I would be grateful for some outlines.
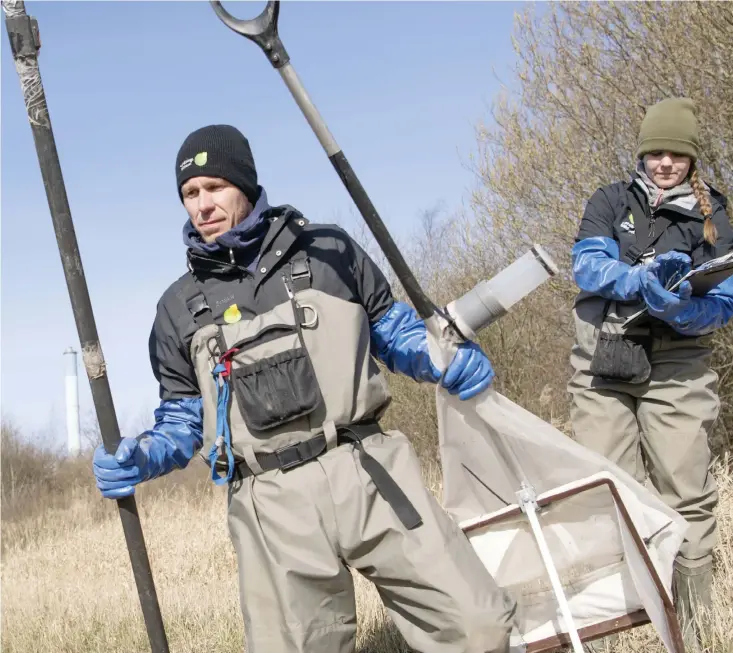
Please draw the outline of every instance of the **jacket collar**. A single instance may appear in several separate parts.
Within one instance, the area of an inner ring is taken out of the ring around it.
[[[655,209],[656,212],[662,211],[666,211],[686,217],[702,221],[703,217],[698,208],[698,203],[694,194],[687,188],[684,186],[677,187],[679,194],[671,193],[662,198],[662,204]],[[651,199],[651,193],[648,185],[638,171],[634,170],[630,175],[630,179],[626,186],[627,191],[633,193],[644,207],[650,207]]]
[[[248,275],[257,280],[258,285],[274,271],[287,256],[299,235],[308,222],[299,211],[288,205],[268,208],[262,215],[266,228],[255,267],[251,266],[249,254],[234,248],[229,250],[219,249],[212,252],[204,252],[191,248],[187,249],[187,264],[190,271],[197,275],[236,276]]]

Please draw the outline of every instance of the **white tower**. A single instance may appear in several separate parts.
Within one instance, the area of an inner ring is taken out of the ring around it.
[[[80,430],[79,398],[78,385],[77,360],[77,352],[71,347],[64,351],[65,363],[66,412],[68,452],[74,456],[79,454],[81,445]]]

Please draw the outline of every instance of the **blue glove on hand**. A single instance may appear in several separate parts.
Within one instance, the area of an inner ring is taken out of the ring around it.
[[[402,302],[394,302],[392,306],[379,321],[371,326],[371,340],[375,356],[384,363],[391,372],[399,372],[419,382],[437,382],[441,375],[431,362],[428,349],[427,334],[425,324],[410,306]]]
[[[376,349],[376,356],[393,372],[397,371],[419,382],[423,381],[436,383],[441,380],[441,375],[430,359],[428,348],[426,327],[415,311],[405,303],[395,302],[388,312],[376,323],[371,328],[372,343]],[[491,384],[495,375],[491,364],[486,356],[474,342],[461,343],[453,359],[443,375],[442,384],[453,395],[459,395],[460,400],[465,400],[481,392]]]
[[[660,285],[664,288],[668,288],[690,271],[691,267],[691,258],[686,254],[675,251],[671,251],[660,255],[653,260],[646,268],[646,275],[651,274],[656,277]],[[646,280],[642,280],[640,285],[643,286]]]
[[[689,310],[691,298],[692,288],[688,281],[683,282],[675,292],[666,290],[654,273],[649,270],[649,274],[642,279],[641,290],[643,298],[648,308],[649,314],[665,321],[672,322]]]
[[[733,280],[728,279],[701,297],[692,297],[692,288],[689,282],[684,281],[674,293],[665,288],[674,274],[684,274],[690,268],[680,267],[675,270],[675,266],[690,260],[686,255],[674,251],[659,257],[647,267],[641,281],[641,293],[651,315],[670,324],[679,334],[693,336],[705,335],[727,324],[733,314]]]
[[[97,447],[93,457],[93,467],[97,486],[105,498],[119,499],[134,494],[134,486],[144,481],[164,475],[175,469],[184,469],[203,443],[202,402],[201,398],[164,401],[155,412],[156,422],[155,427],[136,438],[127,437],[122,439],[114,456],[107,453],[102,444]]]
[[[491,363],[480,347],[476,343],[469,341],[461,344],[448,367],[443,375],[442,384],[452,395],[458,395],[461,400],[466,400],[480,393],[489,387],[495,376]]]

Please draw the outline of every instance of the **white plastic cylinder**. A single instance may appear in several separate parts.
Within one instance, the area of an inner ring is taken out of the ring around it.
[[[502,306],[506,312],[517,302],[528,295],[553,275],[559,271],[551,259],[538,244],[528,251],[485,283],[493,296]]]
[[[449,314],[454,318],[459,329],[468,338],[472,338],[482,329],[508,312],[513,305],[526,296],[559,271],[557,266],[549,255],[536,243],[529,251],[502,270],[489,280],[482,281],[466,294],[445,307]]]
[[[65,386],[66,408],[67,438],[67,447],[70,455],[75,456],[79,454],[81,448],[80,425],[79,397],[78,386],[77,357],[77,352],[71,347],[64,351],[65,365]]]

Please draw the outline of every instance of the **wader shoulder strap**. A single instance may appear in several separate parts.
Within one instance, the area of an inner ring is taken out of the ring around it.
[[[214,324],[213,316],[204,293],[201,285],[189,271],[187,292],[185,300],[187,307],[191,314],[196,325],[200,328]],[[217,324],[216,340],[220,350],[220,355],[224,353],[227,349],[226,343],[221,329]]]
[[[292,284],[293,292],[296,293],[311,287],[312,279],[309,256],[301,255],[290,261],[288,274],[290,283]]]
[[[228,378],[230,369],[228,364],[221,362],[221,358],[228,349],[221,327],[215,323],[210,307],[203,291],[203,287],[189,270],[186,289],[185,301],[196,325],[200,328],[212,325],[216,325],[216,339],[219,350],[219,358],[212,361],[212,372],[215,378],[217,395],[216,404],[216,439],[208,452],[208,460],[211,471],[211,479],[217,486],[230,482],[235,470],[235,461],[231,443],[232,439],[228,414],[231,402],[231,393]],[[219,460],[220,452],[224,453],[227,459],[226,472],[224,476],[219,475],[217,470],[221,468],[221,464]],[[210,355],[215,358],[214,353],[210,351]]]
[[[651,221],[649,216],[642,206],[635,194],[631,191],[627,191],[627,196],[633,217],[636,235],[636,243],[629,246],[626,251],[622,256],[621,260],[631,265],[636,264],[645,252],[660,238],[671,222],[668,218],[662,215]]]

